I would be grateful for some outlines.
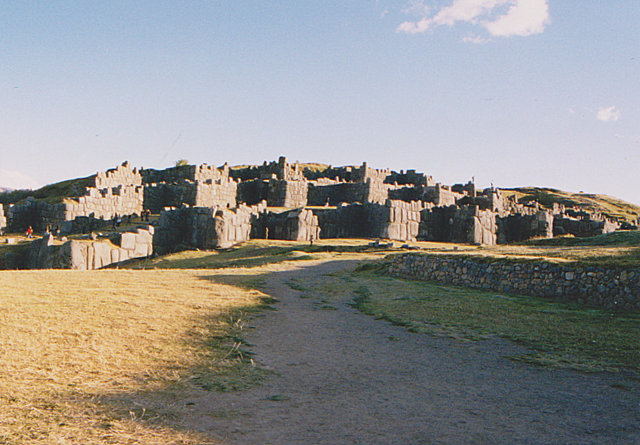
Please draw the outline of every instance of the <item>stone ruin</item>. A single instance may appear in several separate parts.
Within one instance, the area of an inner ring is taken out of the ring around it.
[[[513,197],[506,199],[497,188],[477,190],[473,182],[448,186],[435,181],[432,177],[412,170],[396,172],[386,169],[375,169],[366,165],[309,169],[282,157],[277,161],[255,166],[230,168],[227,164],[217,168],[206,164],[178,166],[162,170],[133,168],[126,162],[114,169],[85,178],[83,187],[73,196],[64,196],[58,203],[31,198],[4,208],[0,205],[0,227],[12,232],[24,231],[29,224],[37,231],[59,226],[63,235],[96,230],[116,217],[138,216],[146,209],[160,214],[151,237],[154,249],[132,248],[95,248],[93,253],[77,253],[84,249],[73,243],[57,252],[71,251],[71,257],[86,259],[71,262],[93,268],[152,252],[163,253],[188,248],[225,248],[253,238],[310,241],[323,238],[358,237],[408,241],[421,240],[491,245],[516,242],[539,237],[547,238],[557,235],[591,236],[617,230],[621,224],[602,215],[556,205],[546,209],[536,202],[520,204]],[[51,247],[34,246],[33,264],[55,267],[65,261],[36,259],[53,257],[40,252]],[[122,243],[129,247],[128,235],[123,234]]]

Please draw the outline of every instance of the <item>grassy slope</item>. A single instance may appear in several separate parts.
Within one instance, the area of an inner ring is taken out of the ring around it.
[[[0,443],[143,443],[150,444],[181,443],[210,443],[198,433],[182,430],[175,420],[188,414],[188,399],[199,391],[243,388],[261,380],[263,371],[251,365],[242,348],[241,332],[247,312],[262,307],[264,294],[243,287],[243,276],[235,283],[222,283],[214,272],[157,270],[149,271],[105,270],[87,272],[65,271],[0,271],[0,337],[3,341],[0,362]]]
[[[36,190],[16,190],[9,192],[0,193],[0,203],[5,204],[16,203],[30,196],[53,203],[61,202],[66,197],[73,197],[82,196],[85,191],[85,187],[92,185],[94,176],[88,176],[90,177],[72,179],[63,181],[53,184],[48,185]]]
[[[544,206],[550,207],[555,203],[563,204],[567,206],[578,207],[588,211],[595,211],[600,212],[612,218],[616,218],[630,222],[636,221],[640,216],[640,206],[635,205],[607,195],[576,193],[572,193],[555,189],[534,187],[520,187],[522,188],[505,189],[501,189],[504,195],[509,196],[516,196],[520,202],[527,202],[535,200]]]

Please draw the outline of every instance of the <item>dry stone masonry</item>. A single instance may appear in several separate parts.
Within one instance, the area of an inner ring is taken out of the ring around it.
[[[389,271],[392,275],[461,286],[509,293],[531,295],[620,310],[640,310],[640,268],[578,267],[539,261],[498,260],[472,256],[409,253],[393,256],[390,261]]]
[[[138,227],[134,232],[124,232],[119,234],[112,239],[106,238],[94,240],[90,238],[56,242],[54,236],[49,233],[31,243],[28,255],[27,266],[33,269],[54,268],[80,270],[88,270],[99,269],[115,263],[118,263],[132,259],[150,256],[153,252],[153,244],[154,226]]]
[[[492,245],[565,234],[588,236],[609,232],[619,228],[621,224],[603,216],[557,205],[545,207],[536,202],[519,203],[514,197],[505,198],[498,188],[478,190],[473,182],[448,186],[435,181],[432,177],[412,170],[397,172],[369,167],[366,162],[359,166],[303,168],[299,163],[289,163],[284,156],[275,161],[256,166],[238,167],[202,165],[183,165],[161,170],[131,168],[127,162],[113,169],[73,182],[67,194],[56,200],[28,198],[0,209],[0,228],[7,225],[7,231],[22,232],[30,225],[38,232],[60,227],[62,234],[85,233],[97,230],[116,218],[139,215],[148,210],[160,214],[151,242],[160,253],[189,248],[209,248],[226,247],[254,238],[264,238],[307,241],[323,238],[352,237],[381,238],[400,241],[422,240]],[[127,254],[109,252],[111,259],[107,261],[104,247],[92,247],[92,254],[79,244],[71,244],[75,259],[83,249],[86,267],[91,268],[125,258],[151,253],[151,249],[117,247]],[[54,260],[37,260],[41,255],[34,255],[34,265],[54,264]],[[120,244],[131,246],[130,235],[123,235]]]

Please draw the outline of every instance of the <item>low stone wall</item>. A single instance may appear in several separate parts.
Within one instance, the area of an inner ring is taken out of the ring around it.
[[[390,257],[389,274],[396,276],[432,281],[460,286],[503,292],[537,296],[607,308],[631,311],[640,309],[640,268],[627,269],[596,267],[576,267],[540,261],[530,261],[497,260],[484,257],[474,257],[459,255],[444,255],[408,253]]]
[[[153,252],[153,240],[154,230],[153,226],[139,228],[132,232],[122,232],[115,239],[81,240],[71,240],[57,245],[54,238],[50,233],[32,242],[27,256],[26,267],[32,269],[48,269],[52,268],[59,269],[90,270],[99,269],[108,265],[125,261],[132,259],[150,256]]]

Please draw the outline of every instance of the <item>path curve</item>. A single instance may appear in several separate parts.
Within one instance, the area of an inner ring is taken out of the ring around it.
[[[201,413],[190,420],[191,427],[210,432],[224,443],[237,444],[357,444],[506,443],[536,444],[541,443],[640,443],[640,384],[610,374],[585,374],[562,370],[550,370],[511,361],[507,357],[523,351],[520,347],[501,339],[478,342],[468,342],[408,332],[404,329],[362,314],[348,305],[353,297],[347,294],[334,310],[321,310],[286,284],[287,280],[316,276],[353,267],[354,261],[311,262],[294,270],[274,273],[267,278],[265,291],[279,300],[275,310],[253,320],[253,328],[247,336],[258,363],[276,372],[264,384],[243,392],[223,394],[210,393],[201,405]],[[228,415],[211,417],[210,412],[219,412],[224,406]]]

